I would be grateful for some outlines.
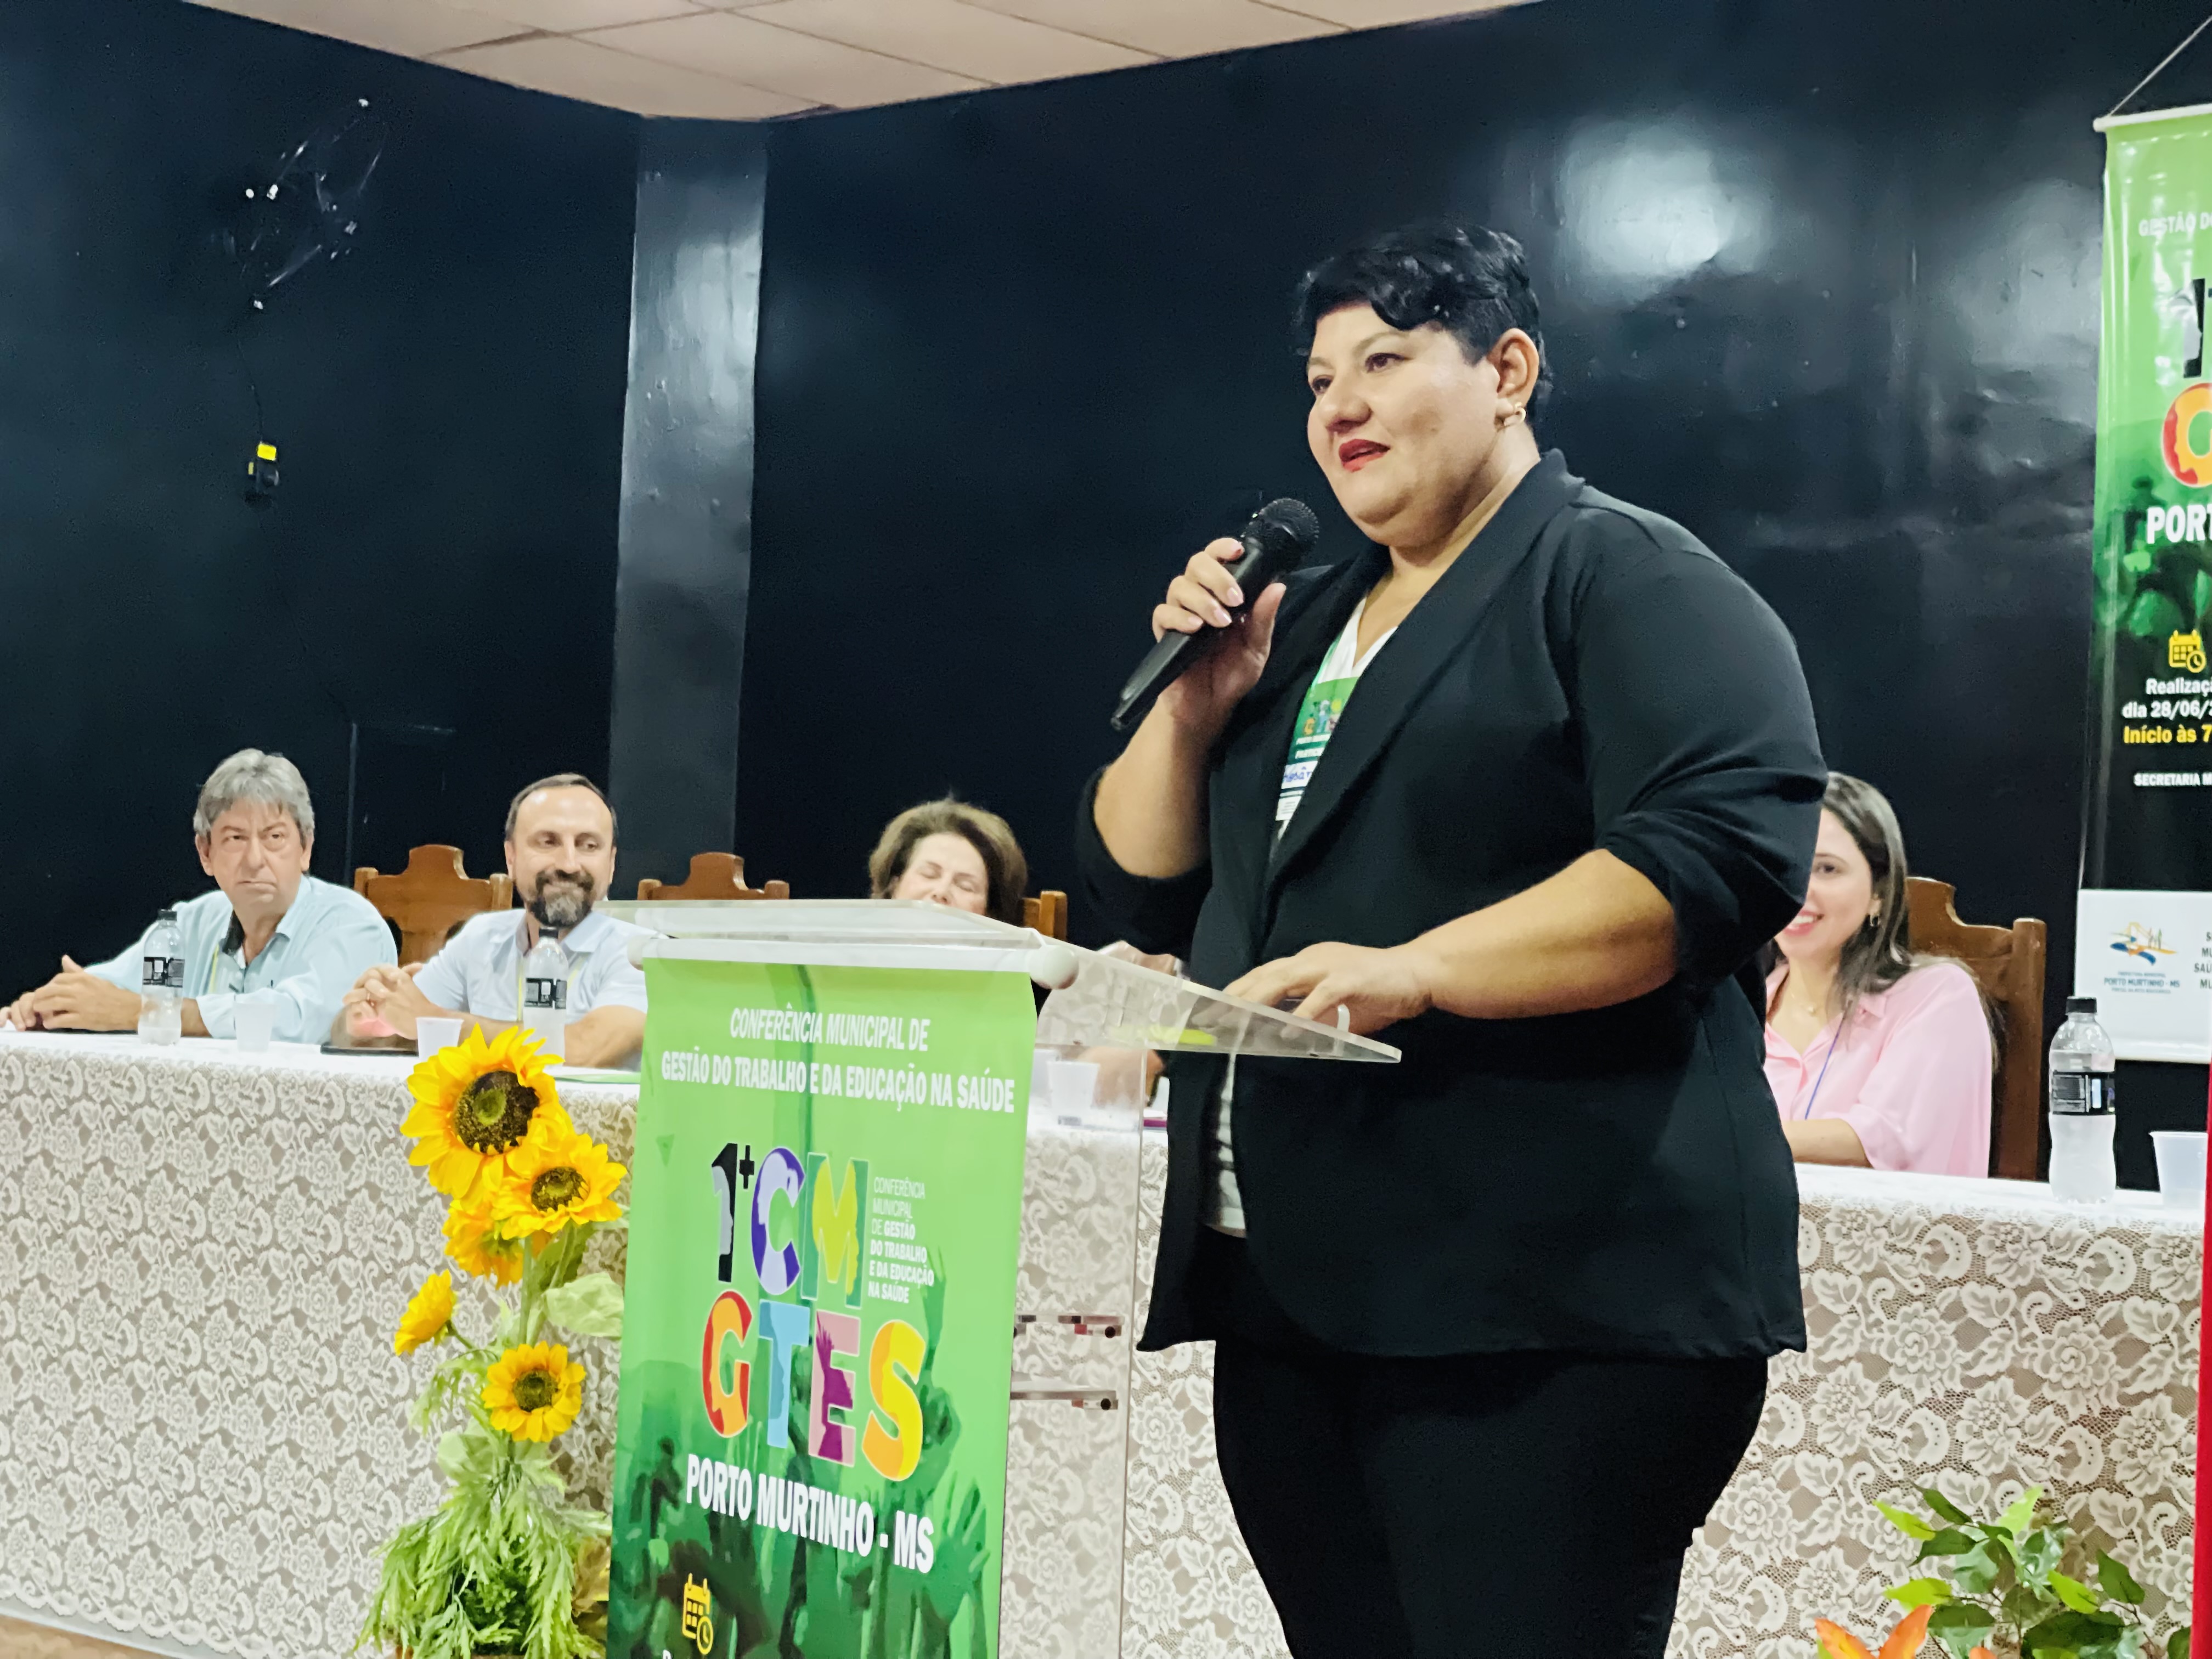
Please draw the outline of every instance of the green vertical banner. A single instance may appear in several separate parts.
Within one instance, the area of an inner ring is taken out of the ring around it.
[[[610,1577],[609,1653],[616,1659],[988,1659],[998,1652],[1010,1379],[1034,1006],[1028,978],[1011,972],[795,966],[654,957],[647,961],[650,1006],[633,1164]]]
[[[2212,682],[2205,645],[2212,600],[2212,392],[2205,339],[2207,276],[2212,276],[2212,118],[2203,111],[2157,113],[2106,121],[2107,152],[2094,536],[2093,732],[2082,879],[2077,916],[2075,993],[2093,996],[2123,1058],[2196,1061],[2212,1057]]]

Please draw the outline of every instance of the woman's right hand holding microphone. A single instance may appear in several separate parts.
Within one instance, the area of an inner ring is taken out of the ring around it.
[[[1121,755],[1102,774],[1092,816],[1107,850],[1121,869],[1132,874],[1155,878],[1177,877],[1200,865],[1206,854],[1206,779],[1209,754],[1238,702],[1254,688],[1268,659],[1275,620],[1285,588],[1277,581],[1255,597],[1243,592],[1225,566],[1246,556],[1243,542],[1224,537],[1194,555],[1152,613],[1153,635],[1227,634],[1227,638],[1204,640],[1208,648],[1161,692]],[[1249,598],[1255,600],[1247,613],[1234,615]]]
[[[1209,744],[1237,703],[1256,683],[1268,659],[1275,619],[1285,588],[1276,581],[1255,598],[1243,593],[1226,566],[1245,557],[1246,547],[1237,539],[1222,537],[1206,545],[1170,583],[1163,602],[1153,609],[1152,625],[1156,640],[1169,633],[1199,634],[1206,630],[1225,630],[1228,635],[1161,692],[1156,706],[1164,719]],[[1250,611],[1240,618],[1231,614],[1252,599]]]

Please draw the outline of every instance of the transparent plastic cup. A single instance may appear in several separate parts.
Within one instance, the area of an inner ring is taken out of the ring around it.
[[[2162,1201],[2166,1206],[2195,1209],[2202,1208],[2204,1200],[2207,1168],[2207,1135],[2205,1132],[2166,1131],[2152,1133]]]
[[[427,1017],[418,1018],[416,1042],[418,1054],[427,1056],[446,1048],[458,1045],[461,1040],[464,1020],[457,1018]]]
[[[252,998],[240,1000],[234,1010],[235,1041],[239,1052],[249,1054],[267,1053],[271,1047],[276,1011],[270,1003]]]

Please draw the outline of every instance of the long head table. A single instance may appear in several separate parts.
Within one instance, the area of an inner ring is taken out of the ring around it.
[[[1872,1509],[1875,1498],[1924,1510],[1918,1491],[1932,1483],[1977,1515],[1993,1515],[2028,1484],[2043,1485],[2055,1508],[2135,1568],[2161,1626],[2186,1620],[2190,1571],[2202,1217],[2135,1193],[2094,1208],[2057,1202],[2042,1185],[1801,1167],[1800,1259],[1811,1346],[1772,1363],[1768,1405],[1754,1444],[1689,1553],[1668,1653],[1700,1658],[1814,1659],[1811,1621],[1827,1616],[1864,1635],[1896,1622],[1883,1589],[1917,1575],[1911,1546]],[[1236,1532],[1212,1455],[1210,1347],[1138,1355],[1133,1388],[1123,1654],[1160,1659],[1277,1659],[1285,1653],[1279,1628]],[[1163,1158],[1146,1158],[1144,1267],[1157,1224]],[[1510,1493],[1487,1509],[1506,1524]]]
[[[441,1261],[441,1203],[404,1159],[405,1058],[332,1058],[302,1047],[248,1058],[217,1041],[150,1051],[130,1038],[1,1036],[0,1303],[0,1609],[170,1651],[312,1659],[347,1652],[375,1577],[375,1551],[399,1522],[435,1504],[441,1486],[404,1418],[422,1368],[391,1353],[391,1330],[409,1293]],[[1806,1169],[1800,1247],[1813,1351],[1779,1358],[1759,1437],[1690,1554],[1672,1653],[1810,1659],[1813,1618],[1886,1627],[1881,1587],[1907,1576],[1911,1549],[1870,1508],[1936,1483],[1972,1510],[1993,1509],[2032,1480],[2134,1565],[2159,1609],[2186,1599],[2201,1223],[2134,1195],[2094,1211],[2059,1205],[2034,1186]],[[1131,1385],[1121,1652],[1155,1659],[1282,1655],[1280,1634],[1237,1535],[1212,1462],[1210,1348],[1139,1356]],[[1007,1659],[1097,1659],[1064,1606],[1122,1500],[1066,1479],[1069,1434],[1104,1417],[1042,1406],[1015,1413],[1007,1530]],[[1025,1264],[1099,1257],[1097,1188],[1079,1148],[1033,1136]],[[587,1342],[587,1412],[562,1443],[586,1488],[605,1491],[614,1409],[612,1351]],[[570,1115],[629,1162],[635,1091],[562,1085]],[[1139,1265],[1148,1272],[1164,1157],[1147,1139]]]
[[[392,1353],[392,1330],[412,1291],[441,1263],[444,1203],[406,1161],[407,1056],[330,1057],[302,1044],[245,1057],[225,1040],[150,1049],[131,1036],[0,1035],[0,1609],[165,1650],[301,1659],[349,1651],[376,1582],[379,1548],[401,1522],[436,1506],[442,1486],[405,1415],[427,1368]],[[592,1375],[584,1414],[560,1446],[604,1486],[615,1415],[612,1345],[575,1344]],[[562,1100],[578,1125],[629,1161],[635,1091],[562,1085]]]

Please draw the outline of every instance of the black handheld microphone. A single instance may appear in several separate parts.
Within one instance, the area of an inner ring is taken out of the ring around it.
[[[1239,537],[1245,556],[1224,567],[1244,595],[1244,605],[1231,615],[1240,620],[1269,585],[1300,565],[1317,543],[1321,527],[1313,512],[1302,501],[1287,497],[1271,501],[1253,516]],[[1164,634],[1140,662],[1124,686],[1110,722],[1115,730],[1126,730],[1139,713],[1212,645],[1223,630],[1208,627],[1192,634],[1171,632]]]

